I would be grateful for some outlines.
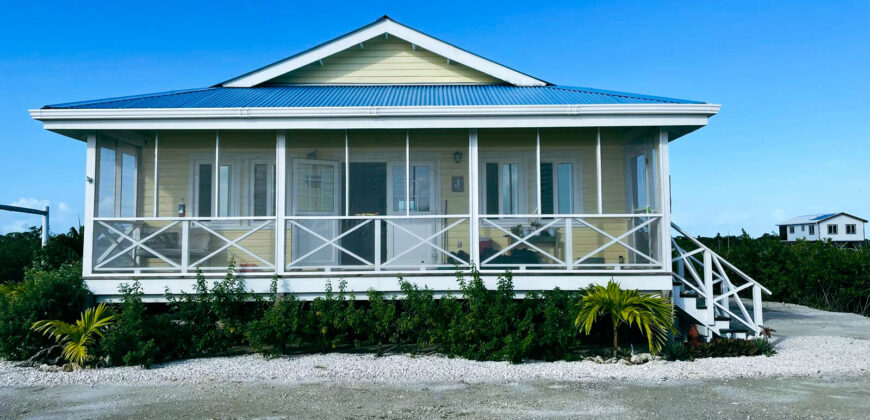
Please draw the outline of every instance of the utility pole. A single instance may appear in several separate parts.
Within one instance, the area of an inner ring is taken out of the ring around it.
[[[44,248],[48,240],[49,234],[49,206],[45,206],[42,210],[0,204],[0,210],[40,215],[42,216],[42,225],[41,244]]]

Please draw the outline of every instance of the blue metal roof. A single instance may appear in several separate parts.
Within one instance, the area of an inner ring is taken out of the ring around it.
[[[475,106],[498,105],[575,105],[598,104],[700,104],[704,102],[578,87],[555,86],[525,87],[506,85],[389,85],[385,86],[357,85],[269,85],[249,88],[236,88],[214,87],[184,90],[48,105],[43,109],[128,109],[157,108],[318,107],[377,107],[406,106]]]
[[[810,220],[820,220],[829,218],[836,215],[836,213],[832,213],[830,214],[826,214],[820,215]]]

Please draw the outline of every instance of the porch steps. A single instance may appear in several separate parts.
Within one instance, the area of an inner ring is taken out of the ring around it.
[[[771,294],[768,290],[693,237],[687,234],[676,225],[672,224],[672,232],[681,235],[681,243],[689,242],[694,249],[685,249],[672,237],[673,260],[673,274],[672,290],[673,304],[690,322],[695,324],[700,335],[709,341],[715,336],[742,339],[758,336],[762,326],[761,293],[765,292]],[[752,308],[748,310],[737,293],[748,288],[752,291]],[[678,337],[686,337],[685,330]]]

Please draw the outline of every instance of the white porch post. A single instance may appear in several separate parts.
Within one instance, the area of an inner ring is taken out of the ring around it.
[[[468,187],[469,191],[470,215],[470,221],[471,238],[470,249],[471,263],[479,269],[480,267],[479,242],[479,217],[480,213],[479,208],[479,160],[478,155],[479,151],[478,144],[478,133],[477,129],[469,129],[469,166],[470,170]]]
[[[405,212],[406,216],[410,216],[410,160],[409,137],[409,130],[406,130],[405,147]]]
[[[671,259],[672,254],[671,233],[671,216],[669,168],[669,141],[667,129],[660,128],[658,138],[659,176],[660,192],[660,207],[662,215],[660,232],[661,254],[661,261],[665,265],[661,268],[669,273],[672,269]]]
[[[83,267],[83,275],[88,275],[92,274],[93,260],[93,239],[95,203],[96,161],[97,144],[95,131],[87,135],[86,164],[86,194],[85,203],[84,226]]]
[[[542,214],[541,182],[541,146],[540,127],[536,131],[536,162],[535,166],[536,180],[536,184],[535,188],[536,194],[536,210],[535,214],[540,215]]]
[[[601,148],[601,139],[600,126],[596,132],[596,181],[597,203],[597,210],[598,214],[603,214],[603,203],[602,180],[602,171]]]
[[[215,153],[213,173],[213,207],[212,216],[219,216],[219,197],[220,191],[219,187],[220,183],[220,171],[219,173],[220,165],[220,132],[218,129],[215,134]]]
[[[154,156],[153,191],[153,217],[159,217],[159,205],[158,200],[159,200],[158,177],[159,174],[158,169],[159,147],[159,131],[155,131],[154,148]]]
[[[344,184],[345,208],[345,216],[349,216],[349,137],[348,130],[345,130],[345,180]]]
[[[286,266],[286,253],[285,255],[286,238],[286,134],[285,130],[277,130],[276,139],[276,147],[275,204],[276,202],[275,213],[276,218],[275,225],[276,233],[275,260],[276,274],[283,274]]]

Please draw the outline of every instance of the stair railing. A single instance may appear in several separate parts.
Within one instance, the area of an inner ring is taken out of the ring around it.
[[[698,248],[688,251],[682,248],[673,237],[671,239],[675,256],[672,260],[678,266],[672,275],[685,286],[696,292],[706,300],[707,304],[703,321],[709,328],[715,324],[715,317],[717,313],[725,314],[744,325],[756,335],[760,333],[763,325],[762,292],[772,294],[769,290],[675,224],[671,223],[673,229]],[[738,293],[752,287],[753,313],[750,315]],[[740,313],[736,315],[731,309],[729,301],[733,301]],[[735,273],[737,277],[729,277],[726,268]],[[720,285],[718,293],[715,285]],[[697,258],[698,253],[703,257]]]

